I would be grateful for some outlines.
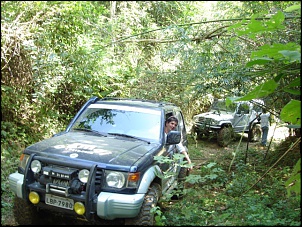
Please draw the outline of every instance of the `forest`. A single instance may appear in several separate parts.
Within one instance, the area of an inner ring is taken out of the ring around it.
[[[301,127],[300,75],[301,65],[301,1],[1,1],[1,191],[1,225],[16,225],[12,219],[12,197],[8,183],[8,175],[17,170],[19,158],[24,148],[65,129],[82,105],[92,96],[107,97],[125,97],[172,102],[181,107],[189,133],[194,114],[206,112],[214,98],[225,98],[231,102],[235,100],[249,100],[260,98],[265,101],[265,106],[272,114],[272,123],[298,131]],[[175,202],[167,202],[156,208],[157,224],[162,226],[177,225],[225,225],[268,225],[301,226],[301,217],[300,135],[289,137],[280,143],[274,143],[268,152],[271,159],[263,159],[263,155],[255,145],[249,149],[249,162],[246,161],[245,147],[240,146],[241,140],[237,141],[227,150],[220,152],[217,157],[207,159],[203,164],[194,163],[194,169],[187,181],[188,186],[185,199]],[[190,145],[192,160],[200,160],[203,148],[212,144],[199,141],[190,134]]]

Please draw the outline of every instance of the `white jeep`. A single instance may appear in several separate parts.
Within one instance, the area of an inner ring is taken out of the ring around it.
[[[226,101],[221,99],[216,99],[213,103],[209,111],[209,112],[202,113],[194,116],[193,121],[192,132],[197,135],[198,138],[213,136],[217,137],[217,141],[220,146],[224,147],[228,146],[230,142],[234,139],[235,133],[242,133],[240,132],[248,133],[248,138],[250,142],[260,141],[262,133],[260,123],[260,119],[257,118],[257,114],[261,113],[263,105],[263,100],[241,101],[233,102],[229,105],[226,105]]]

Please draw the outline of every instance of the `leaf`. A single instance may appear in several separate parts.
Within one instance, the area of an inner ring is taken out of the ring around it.
[[[292,100],[284,106],[281,111],[280,115],[280,119],[285,122],[289,122],[293,124],[294,125],[299,125],[297,126],[301,127],[301,101],[297,100]]]
[[[283,50],[278,52],[281,53],[285,58],[289,60],[289,62],[296,62],[296,61],[300,63],[301,63],[301,53],[297,51],[293,51]]]
[[[262,57],[264,58],[258,58],[255,60],[251,61],[246,64],[246,67],[250,67],[254,65],[264,65],[268,63],[268,62],[272,62],[274,60],[270,58]]]
[[[271,19],[266,23],[269,28],[277,29],[277,28],[281,29],[279,28],[283,29],[285,27],[281,24],[283,23],[285,18],[284,14],[280,11],[279,11],[274,15],[273,15]]]
[[[251,23],[249,24],[248,25],[249,30],[247,31],[250,32],[254,33],[265,30],[265,27],[262,26],[262,22],[261,22],[257,20],[251,20]]]
[[[290,82],[291,83],[286,86],[287,87],[294,87],[302,85],[300,84],[301,82],[301,78],[299,77],[297,78]]]
[[[291,94],[298,95],[300,95],[301,94],[300,89],[298,90],[291,89],[291,88],[296,87],[300,87],[300,83],[301,81],[299,76],[298,78],[297,78],[292,81],[291,82],[291,83],[286,86],[283,90]]]
[[[264,97],[274,92],[278,85],[278,83],[273,79],[272,79],[258,86],[253,90],[244,96],[236,100],[239,101],[246,101],[250,100]]]
[[[301,5],[294,5],[292,6],[291,6],[285,9],[284,12],[291,12],[296,10],[300,10],[301,9]]]
[[[274,78],[275,82],[279,82],[284,75],[284,73],[280,73]]]
[[[301,193],[301,173],[300,175],[301,169],[301,157],[296,164],[295,164],[292,175],[290,177],[285,183],[286,189],[287,187],[288,196],[292,195],[291,194],[291,192],[295,192],[295,193],[300,195]]]
[[[283,90],[291,94],[296,95],[300,95],[301,94],[300,90],[296,90],[285,88]]]
[[[277,44],[269,45],[267,44],[260,47],[260,50],[252,52],[251,57],[253,59],[258,59],[264,57],[272,58],[276,60],[280,59],[284,57],[281,51],[285,50],[288,51],[298,51],[300,48],[300,46],[294,43],[289,43],[285,44],[275,43]]]
[[[216,179],[218,176],[217,174],[211,174],[207,176],[209,177],[208,178],[212,180]]]

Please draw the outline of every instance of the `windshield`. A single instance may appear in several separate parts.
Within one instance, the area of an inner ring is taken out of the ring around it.
[[[99,104],[92,104],[83,112],[74,124],[70,130],[89,130],[103,134],[111,133],[116,134],[120,134],[132,136],[141,138],[149,140],[159,140],[160,136],[160,125],[161,115],[159,110],[152,110],[141,108],[123,106],[119,106]]]
[[[233,102],[228,106],[226,106],[226,104],[225,100],[218,100],[214,102],[211,108],[211,111],[216,111],[214,110],[220,111],[235,112],[237,104]]]

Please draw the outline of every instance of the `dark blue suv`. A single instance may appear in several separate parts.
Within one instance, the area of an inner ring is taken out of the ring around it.
[[[171,103],[159,102],[147,100],[91,97],[82,107],[64,131],[28,147],[23,152],[17,172],[10,174],[9,181],[11,190],[16,194],[14,202],[14,213],[16,221],[21,225],[26,224],[38,224],[44,218],[41,214],[68,216],[75,220],[79,219],[88,223],[96,223],[106,220],[122,219],[124,224],[135,225],[154,225],[154,214],[151,209],[157,205],[160,198],[175,189],[188,174],[188,169],[184,157],[172,162],[161,162],[159,157],[173,157],[173,153],[177,153],[175,144],[181,143],[187,148],[188,143],[184,119],[180,108]],[[164,128],[165,120],[172,115],[178,118],[178,129],[170,132],[165,139]]]

